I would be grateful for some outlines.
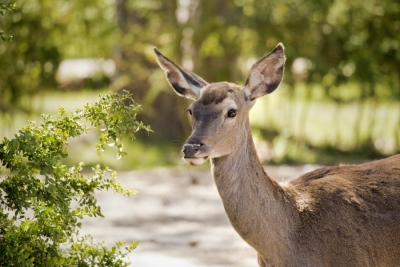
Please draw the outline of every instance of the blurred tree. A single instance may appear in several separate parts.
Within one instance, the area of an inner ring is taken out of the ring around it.
[[[130,91],[135,99],[143,105],[147,112],[139,118],[152,126],[154,132],[150,137],[157,138],[174,139],[181,136],[182,132],[188,129],[188,125],[185,114],[175,108],[186,100],[177,98],[164,81],[162,72],[155,63],[153,47],[161,47],[166,54],[179,61],[180,42],[182,34],[182,28],[178,25],[176,17],[177,3],[173,1],[153,0],[140,0],[136,1],[116,0],[117,20],[122,37],[117,43],[114,52],[114,58],[117,68],[117,73],[113,85],[115,92],[125,88]],[[173,112],[179,112],[178,116],[171,114]]]
[[[392,0],[376,1],[352,1],[336,0],[332,3],[318,0],[309,1],[273,0],[255,1],[251,0],[219,1],[209,1],[189,0],[189,5],[196,5],[196,14],[191,14],[184,24],[191,29],[187,32],[193,35],[191,49],[197,61],[195,67],[207,78],[217,80],[231,79],[233,72],[237,72],[237,63],[245,63],[248,59],[257,58],[269,51],[279,42],[283,42],[287,49],[286,53],[288,58],[287,67],[293,71],[294,77],[288,74],[285,78],[286,83],[293,84],[300,80],[317,83],[322,83],[327,87],[354,80],[360,83],[373,85],[363,88],[365,96],[370,97],[376,95],[374,84],[387,83],[389,91],[376,93],[382,99],[399,99],[400,81],[400,42],[397,36],[400,30],[400,3]],[[307,76],[298,75],[293,69],[294,60],[299,57],[306,59],[302,67],[307,69]],[[215,66],[218,60],[223,67]],[[212,64],[210,58],[217,59]],[[337,98],[334,94],[329,96]]]
[[[4,29],[13,33],[15,42],[9,43],[0,43],[0,70],[0,110],[13,110],[18,109],[29,110],[29,100],[31,96],[43,90],[56,88],[55,75],[58,65],[63,58],[70,57],[110,57],[113,44],[109,41],[115,38],[114,32],[116,25],[114,21],[113,3],[109,1],[97,0],[81,1],[41,0],[33,0],[21,3],[20,7],[13,16],[4,21]]]
[[[13,3],[7,2],[7,4],[0,3],[0,13],[1,17],[2,15],[3,17],[6,12],[4,11],[15,11],[17,6],[16,3]],[[0,30],[0,37],[3,41],[7,42],[8,41],[12,41],[12,37],[11,35],[7,35],[1,28]]]
[[[12,29],[14,36],[14,42],[7,44],[0,44],[0,54],[2,58],[0,63],[2,71],[0,73],[0,108],[8,110],[15,108],[22,108],[19,102],[23,94],[28,95],[37,91],[39,86],[54,86],[54,79],[52,75],[55,69],[52,66],[56,67],[60,57],[58,50],[47,36],[47,30],[54,25],[48,24],[47,27],[42,25],[42,21],[47,16],[39,17],[38,13],[51,13],[43,9],[41,4],[33,4],[32,2],[29,4],[25,3],[17,10],[12,18],[6,21],[5,26],[6,30]],[[44,71],[44,65],[47,63],[48,68]]]

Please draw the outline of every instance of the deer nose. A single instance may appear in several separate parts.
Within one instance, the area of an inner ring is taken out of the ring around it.
[[[194,144],[188,143],[184,145],[182,149],[182,153],[185,158],[191,158],[196,157],[196,155],[200,150],[203,145],[204,144]]]

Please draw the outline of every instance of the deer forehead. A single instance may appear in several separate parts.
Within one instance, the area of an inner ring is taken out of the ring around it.
[[[221,104],[224,106],[230,103],[236,102],[237,96],[240,92],[240,87],[234,84],[226,82],[221,82],[212,84],[211,84],[203,88],[201,91],[200,97],[197,102],[204,106],[216,105]]]

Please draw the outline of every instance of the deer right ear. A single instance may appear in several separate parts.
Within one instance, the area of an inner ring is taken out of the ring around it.
[[[195,100],[199,97],[201,88],[209,84],[200,77],[193,73],[185,70],[181,67],[165,56],[155,47],[154,50],[158,64],[164,71],[167,79],[169,83],[178,95]]]
[[[283,44],[279,43],[274,49],[274,50],[264,57],[255,63],[251,69],[250,74],[244,86],[244,90],[247,97],[251,102],[258,98],[265,95],[273,92],[278,86],[283,78],[284,66],[286,58],[284,52],[284,48]]]

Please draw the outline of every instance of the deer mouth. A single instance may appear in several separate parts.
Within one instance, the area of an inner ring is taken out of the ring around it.
[[[197,166],[203,164],[208,158],[208,156],[204,156],[206,157],[183,157],[183,159],[185,162],[186,163],[193,166]]]
[[[191,140],[184,144],[181,151],[181,155],[183,156],[183,161],[188,164],[191,165],[197,166],[202,164],[209,158],[206,147],[205,145],[197,140]]]

